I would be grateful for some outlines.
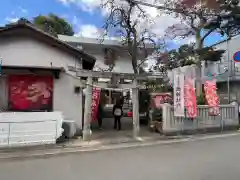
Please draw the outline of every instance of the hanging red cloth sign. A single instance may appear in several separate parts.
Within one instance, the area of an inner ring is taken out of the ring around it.
[[[197,108],[196,97],[194,85],[195,83],[194,84],[194,79],[186,78],[185,81],[184,85],[185,103],[187,117],[192,118],[196,118],[197,116]]]
[[[51,111],[53,107],[53,78],[52,76],[48,76],[26,75],[10,75],[8,78],[8,87],[9,91],[8,95],[9,97],[9,109],[15,111]]]
[[[101,88],[98,88],[94,87],[92,91],[92,101],[91,108],[92,114],[91,112],[92,117],[92,121],[93,121],[97,120],[98,108],[100,100]]]
[[[213,80],[209,80],[205,82],[204,86],[205,96],[207,102],[210,109],[209,110],[209,114],[213,116],[216,116],[220,114],[219,101],[219,97],[217,95],[216,81],[214,78]]]

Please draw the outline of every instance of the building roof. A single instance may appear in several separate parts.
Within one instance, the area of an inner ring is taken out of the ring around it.
[[[84,52],[84,51],[74,47],[62,41],[57,38],[52,36],[45,32],[37,28],[30,24],[29,24],[21,22],[18,23],[9,25],[2,28],[0,28],[0,38],[3,38],[15,36],[29,36],[53,47],[59,48],[61,50],[72,55],[83,62],[83,69],[85,69],[92,70],[95,64],[96,60],[96,58]]]
[[[61,40],[65,42],[79,44],[88,44],[97,45],[108,46],[122,48],[127,48],[127,46],[122,44],[121,40],[115,39],[111,39],[106,37],[104,38],[97,38],[81,37],[62,35],[59,34],[58,37]],[[153,44],[149,43],[146,43],[146,48],[151,49],[155,48],[154,47]]]
[[[223,40],[212,45],[210,47],[216,46],[226,42],[229,40],[239,38],[240,36],[240,35],[236,35],[230,38],[226,38],[228,39]]]

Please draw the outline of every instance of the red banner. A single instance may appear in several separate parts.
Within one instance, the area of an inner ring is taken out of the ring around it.
[[[194,79],[186,78],[188,79],[185,79],[184,89],[185,93],[184,91],[185,97],[185,104],[187,116],[188,117],[192,118],[196,118],[197,116],[197,107],[196,96],[195,92]]]
[[[53,93],[53,77],[49,76],[44,76],[24,75],[12,75],[8,77],[9,95],[9,108],[10,110],[21,111],[51,111],[52,109]]]
[[[210,80],[206,81],[204,85],[205,97],[209,107],[210,108],[209,113],[211,115],[215,116],[220,114],[219,103],[219,97],[217,95],[216,80],[214,79],[215,80]]]
[[[99,88],[95,88],[94,86],[92,93],[92,102],[91,106],[92,114],[92,121],[93,121],[97,120],[98,108],[100,100],[101,89]]]

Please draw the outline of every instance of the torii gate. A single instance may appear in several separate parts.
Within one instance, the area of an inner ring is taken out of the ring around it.
[[[137,138],[139,135],[140,128],[139,123],[139,110],[138,93],[138,89],[141,88],[145,88],[140,86],[138,86],[138,80],[146,80],[152,78],[156,79],[160,79],[163,78],[163,74],[147,73],[140,74],[124,73],[107,72],[91,71],[85,70],[71,66],[68,67],[69,71],[73,71],[76,72],[76,76],[79,78],[80,84],[81,93],[82,95],[82,91],[86,86],[85,109],[84,114],[83,135],[83,140],[87,141],[90,137],[91,133],[90,129],[91,115],[92,93],[92,88],[93,86],[97,86],[104,89],[108,88],[109,84],[109,83],[101,83],[96,80],[99,78],[110,79],[114,81],[115,82],[122,82],[122,80],[131,80],[133,84],[120,83],[122,84],[111,83],[113,85],[117,85],[118,88],[123,89],[132,89],[132,93],[133,113],[133,138]],[[83,77],[87,78],[87,83],[83,82],[85,80],[81,80],[82,76]]]

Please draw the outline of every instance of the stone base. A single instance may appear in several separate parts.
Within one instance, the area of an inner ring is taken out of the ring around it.
[[[235,126],[225,126],[224,128],[216,127],[211,127],[202,129],[188,130],[183,130],[183,131],[181,130],[177,131],[167,132],[163,130],[163,134],[168,136],[185,135],[202,134],[218,132],[227,131],[238,130],[240,127],[239,125]]]
[[[89,130],[83,130],[83,141],[90,141],[92,136],[92,132],[89,128]]]

